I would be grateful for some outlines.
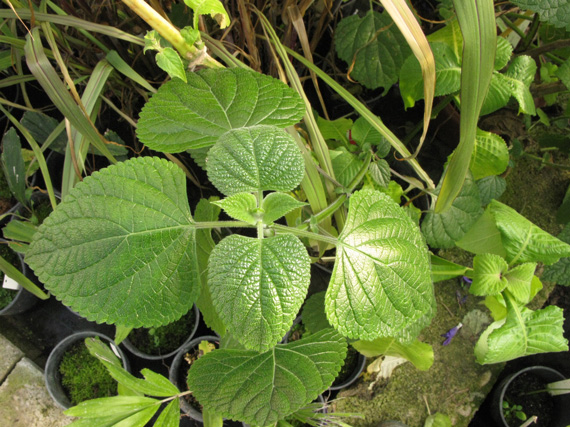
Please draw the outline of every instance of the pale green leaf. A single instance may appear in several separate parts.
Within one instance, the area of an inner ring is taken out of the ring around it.
[[[519,105],[519,112],[532,115],[536,114],[534,100],[530,91],[530,85],[533,81],[537,69],[535,61],[529,56],[522,55],[514,58],[506,71],[502,74],[496,74],[497,79],[496,84],[501,87],[509,89],[510,93],[517,101]],[[492,112],[487,107],[484,114]]]
[[[194,10],[194,28],[198,29],[198,19],[199,15],[210,15],[218,24],[221,28],[225,28],[229,25],[230,19],[222,3],[218,0],[184,0],[184,3]]]
[[[568,342],[563,336],[563,310],[555,306],[549,306],[541,310],[533,311],[526,308],[517,306],[511,299],[507,297],[507,318],[500,321],[495,322],[482,334],[475,347],[475,354],[480,364],[498,363],[533,354],[549,352],[568,351]]]
[[[451,279],[463,275],[467,272],[468,268],[458,264],[452,262],[437,256],[431,253],[431,269],[432,279],[434,283],[437,282]]]
[[[325,298],[326,292],[322,291],[314,294],[310,297],[307,300],[303,306],[302,314],[302,321],[306,328],[311,334],[327,328],[330,328],[331,326],[327,319],[325,311]]]
[[[209,150],[207,164],[208,177],[217,189],[227,196],[243,192],[253,192],[269,190],[284,191],[291,191],[299,185],[304,175],[304,162],[301,152],[292,137],[284,131],[273,126],[257,126],[246,129],[229,131]]]
[[[474,179],[477,180],[493,175],[500,175],[506,170],[509,160],[509,155],[508,148],[505,142],[499,135],[477,129],[476,140],[471,159],[470,168]]]
[[[267,195],[262,202],[263,216],[263,224],[270,224],[292,211],[299,208],[307,205],[307,203],[301,202],[289,195],[284,193],[275,192]]]
[[[553,282],[557,284],[566,286],[570,286],[570,257],[566,257],[561,259],[557,262],[550,266],[546,266],[543,273],[542,278],[545,281]],[[570,224],[567,224],[563,230],[558,236],[559,239],[566,243],[570,243]]]
[[[351,77],[365,86],[371,89],[382,87],[387,91],[397,80],[402,64],[411,52],[405,39],[393,22],[388,13],[380,13],[371,10],[362,18],[356,14],[346,17],[339,22],[335,33],[335,48],[338,56],[352,68]]]
[[[374,191],[358,191],[351,196],[348,217],[344,228],[338,239],[336,260],[326,297],[326,309],[329,322],[344,335],[354,338],[371,340],[382,337],[394,336],[403,341],[413,339],[428,322],[433,314],[434,302],[428,251],[420,231],[403,209],[391,200],[387,195]]]
[[[94,399],[82,402],[78,405],[68,409],[64,413],[69,416],[88,418],[100,418],[103,413],[105,417],[112,417],[119,416],[118,420],[124,419],[130,415],[152,406],[158,406],[160,402],[152,398],[141,396],[115,396],[111,397]]]
[[[475,222],[482,212],[478,187],[473,180],[470,173],[468,174],[463,187],[457,198],[453,202],[450,208],[442,213],[428,212],[424,218],[421,228],[428,244],[434,248],[449,248],[455,246],[456,242],[463,237]],[[436,193],[440,192],[441,182],[436,189]]]
[[[450,419],[448,415],[444,414],[438,412],[438,413],[431,415],[429,415],[425,422],[423,427],[451,427],[452,425],[451,419]]]
[[[376,129],[372,125],[372,124],[363,117],[359,117],[354,123],[351,132],[352,139],[362,148],[365,144],[369,144],[375,147],[377,157],[383,158],[387,156],[391,148],[391,146],[387,139]]]
[[[462,238],[456,242],[457,246],[467,251],[477,254],[489,253],[498,255],[505,258],[507,254],[502,241],[501,234],[496,225],[495,219],[489,209],[486,209],[483,214],[479,218]]]
[[[531,301],[531,285],[537,265],[536,263],[525,263],[517,266],[508,271],[504,276],[508,283],[507,288],[517,303],[526,304]]]
[[[172,78],[178,78],[187,84],[187,80],[185,67],[177,51],[170,47],[166,47],[156,54],[156,61],[158,66],[164,71]]]
[[[495,199],[499,199],[506,189],[507,184],[505,179],[496,175],[492,175],[481,179],[476,182],[477,186],[478,186],[481,200],[481,205],[486,206],[491,200]]]
[[[114,323],[134,327],[148,327],[164,325],[176,320],[186,313],[200,293],[195,243],[195,226],[189,210],[185,187],[186,178],[182,170],[172,163],[156,158],[146,157],[128,160],[95,173],[78,184],[39,228],[25,258],[48,290],[78,313],[92,321]]]
[[[317,124],[322,135],[325,140],[334,140],[341,141],[345,144],[348,144],[347,133],[351,128],[353,124],[352,120],[346,118],[342,118],[335,120],[327,120],[319,116],[317,119]]]
[[[499,71],[505,67],[509,62],[512,56],[513,48],[510,42],[506,38],[502,37],[497,37],[497,47],[494,66],[495,70]]]
[[[388,163],[383,159],[378,159],[380,160],[370,163],[369,167],[368,172],[375,183],[382,187],[387,188],[390,182],[391,174],[390,167]]]
[[[197,360],[189,371],[188,385],[200,403],[210,410],[220,413],[224,417],[238,419],[251,425],[266,426],[277,422],[311,402],[322,392],[330,386],[338,373],[346,355],[346,340],[332,329],[326,329],[303,339],[275,347],[263,353],[253,351],[221,349],[211,352]]]
[[[25,167],[20,139],[17,132],[14,128],[10,128],[4,135],[2,142],[2,150],[1,159],[3,172],[9,188],[12,193],[17,200],[24,205],[28,205],[28,201],[25,194],[26,190]]]
[[[458,60],[461,60],[463,45],[463,38],[458,20],[454,17],[449,19],[445,26],[427,36],[428,41],[431,43],[442,43],[447,45],[451,48],[454,55]],[[451,1],[449,1],[450,5]]]
[[[488,91],[481,109],[480,116],[490,114],[506,106],[508,103],[512,95],[510,87],[506,84],[504,75],[497,72],[494,72],[492,76]]]
[[[563,27],[570,31],[570,2],[567,0],[514,0],[511,2],[524,10],[531,10],[539,14],[541,21],[545,21],[559,28]]]
[[[338,182],[344,187],[348,187],[352,181],[361,169],[364,163],[358,158],[358,156],[348,151],[343,146],[336,150],[330,150],[330,155],[335,176]]]
[[[196,247],[201,286],[201,292],[196,304],[202,314],[202,318],[208,327],[213,330],[222,337],[225,335],[225,325],[219,316],[211,298],[211,294],[208,283],[208,262],[210,254],[215,245],[212,235],[211,229],[205,228],[203,229],[198,229],[196,235]],[[201,199],[198,204],[194,213],[195,220],[205,222],[218,220],[220,209],[206,199]]]
[[[359,352],[368,357],[375,357],[383,355],[397,357],[401,357],[411,362],[418,370],[428,370],[432,365],[434,361],[434,355],[432,346],[417,340],[408,344],[403,344],[392,338],[389,337],[385,338],[380,338],[373,341],[366,341],[362,340],[352,343],[353,347]]]
[[[287,234],[264,239],[251,238],[238,235],[232,235],[225,238],[215,247],[210,256],[208,283],[214,304],[218,309],[219,315],[229,331],[247,348],[262,351],[269,349],[282,339],[292,323],[305,298],[310,280],[310,262],[306,249],[294,235]]]
[[[180,408],[179,399],[174,399],[163,409],[160,415],[152,427],[179,427],[180,423]]]
[[[217,201],[211,203],[221,208],[231,217],[237,220],[246,222],[253,225],[257,223],[257,203],[256,197],[250,193],[238,193]]]
[[[507,285],[507,280],[504,276],[508,268],[507,262],[500,256],[492,254],[479,254],[474,257],[473,264],[473,281],[468,291],[476,296],[496,295],[503,291]]]
[[[293,90],[274,78],[244,69],[232,68],[230,69],[205,69],[195,73],[187,73],[188,84],[176,79],[164,84],[142,109],[138,123],[137,134],[141,141],[151,149],[166,152],[180,152],[185,150],[211,146],[228,130],[261,125],[274,125],[283,128],[296,123],[301,119],[305,111],[302,100]]]

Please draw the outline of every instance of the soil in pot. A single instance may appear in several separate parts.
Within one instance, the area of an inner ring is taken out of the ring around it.
[[[346,359],[345,357],[344,363],[338,375],[332,385],[332,387],[340,385],[345,383],[354,373],[357,368],[358,370],[359,358],[359,353],[349,344]]]
[[[546,383],[540,378],[530,372],[525,372],[513,379],[505,392],[504,401],[508,401],[510,408],[519,404],[528,419],[534,415],[538,416],[537,422],[532,426],[543,427],[548,427],[552,420],[552,416],[555,406],[553,399],[548,393],[544,392],[531,394],[533,392],[546,389]],[[521,425],[522,421],[512,412],[507,415],[504,410],[506,420],[509,426],[513,427],[517,427]]]
[[[171,353],[177,349],[188,339],[189,331],[195,330],[194,329],[196,319],[195,312],[192,308],[188,313],[176,321],[164,326],[153,328],[139,328],[135,329],[129,334],[128,338],[132,345],[142,352],[151,355],[161,355]]]
[[[107,370],[101,362],[90,354],[83,341],[79,341],[70,347],[63,356],[59,366],[62,386],[71,402],[74,405],[86,400],[104,397],[109,397],[117,394],[117,383],[109,374]]]
[[[3,288],[1,285],[4,279],[4,275],[0,272],[0,310],[8,306],[14,299],[18,293],[18,291]],[[9,262],[16,268],[21,269],[21,265],[20,260],[17,254],[10,249],[7,244],[0,244],[0,255]]]

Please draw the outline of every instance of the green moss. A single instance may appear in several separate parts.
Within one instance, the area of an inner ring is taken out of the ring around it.
[[[128,338],[135,347],[146,354],[155,355],[166,354],[175,350],[183,344],[189,336],[190,332],[194,329],[195,321],[195,317],[194,310],[192,309],[180,319],[165,326],[154,328],[141,328],[135,329],[129,334]]]
[[[90,399],[113,396],[117,394],[117,383],[109,374],[103,364],[89,353],[84,343],[81,341],[71,347],[64,355],[59,367],[63,387],[73,405]]]

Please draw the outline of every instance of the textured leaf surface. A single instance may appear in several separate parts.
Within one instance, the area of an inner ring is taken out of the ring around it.
[[[513,0],[513,3],[523,9],[528,9],[540,14],[540,21],[545,21],[557,27],[564,27],[570,31],[570,2],[567,0]]]
[[[503,275],[508,270],[508,264],[502,257],[492,254],[479,254],[474,257],[473,264],[473,282],[469,290],[470,293],[480,296],[499,294],[507,285],[507,279]]]
[[[493,175],[500,175],[506,170],[509,160],[509,155],[508,148],[504,140],[499,135],[477,129],[476,140],[471,159],[470,166],[469,166],[475,180],[478,180],[485,177]]]
[[[288,194],[275,192],[267,195],[262,202],[263,216],[263,223],[267,225],[271,223],[297,208],[308,205],[307,203],[301,202]]]
[[[222,208],[228,215],[237,220],[243,221],[253,225],[257,223],[257,219],[255,218],[257,206],[257,199],[252,193],[238,193],[223,199],[212,203]]]
[[[434,360],[434,355],[432,346],[417,340],[409,344],[403,344],[392,338],[380,338],[373,341],[357,341],[352,344],[354,348],[367,357],[374,357],[384,355],[396,357],[401,357],[411,362],[418,370],[426,370],[430,368]]]
[[[533,354],[549,352],[568,351],[568,344],[563,335],[563,310],[555,306],[550,306],[544,309],[533,311],[523,307],[519,307],[508,298],[506,300],[508,310],[506,320],[495,322],[482,334],[475,348],[475,354],[479,363],[483,364],[498,363]]]
[[[298,239],[291,235],[280,235],[265,239],[250,238],[238,235],[231,235],[220,242],[210,254],[208,282],[213,301],[227,329],[247,348],[259,351],[265,351],[280,341],[290,327],[305,298],[310,280],[310,262],[306,249]]]
[[[326,297],[326,309],[329,322],[344,335],[354,338],[370,340],[382,337],[393,336],[403,340],[412,339],[429,321],[433,312],[434,299],[427,248],[419,230],[403,209],[391,200],[387,195],[373,191],[358,191],[351,196],[348,217],[344,228],[338,239],[336,260]]]
[[[363,166],[363,162],[354,154],[349,152],[343,147],[336,150],[330,150],[330,155],[335,176],[338,182],[345,187],[349,186],[351,182],[355,177]]]
[[[470,174],[468,174],[463,187],[459,195],[453,202],[450,208],[442,213],[428,212],[423,220],[421,228],[427,242],[431,247],[438,248],[449,248],[455,246],[455,242],[462,238],[481,214],[481,208],[479,191]],[[437,193],[441,187],[441,182],[436,190]]]
[[[545,267],[544,272],[542,278],[545,281],[549,281],[561,285],[570,286],[570,257],[566,257],[561,259],[553,265]],[[564,229],[558,237],[561,240],[567,243],[570,243],[570,225],[567,224]]]
[[[132,327],[148,327],[164,325],[179,318],[188,311],[200,293],[195,244],[195,230],[186,195],[184,174],[175,164],[156,158],[147,157],[133,159],[101,170],[79,183],[39,228],[26,256],[27,261],[49,291],[81,315],[92,321],[114,323]]]
[[[317,119],[317,124],[322,135],[325,140],[335,140],[345,142],[343,143],[348,144],[347,133],[352,128],[353,122],[351,119],[343,118],[331,121],[332,120],[327,120],[319,116]]]
[[[517,266],[508,271],[505,275],[508,283],[507,288],[515,300],[519,303],[524,305],[530,301],[531,289],[531,285],[537,265],[536,263],[525,263]]]
[[[363,117],[359,117],[354,123],[351,132],[353,140],[362,148],[365,144],[369,144],[375,147],[377,157],[383,158],[387,156],[391,148],[390,144],[383,135],[379,132]]]
[[[356,14],[345,18],[339,22],[335,35],[335,48],[338,56],[352,68],[351,77],[370,89],[381,87],[388,89],[397,81],[400,69],[404,60],[412,53],[405,39],[393,22],[388,13],[381,13],[370,11],[362,18]]]
[[[238,419],[251,425],[265,426],[277,422],[314,400],[319,394],[330,386],[338,373],[346,355],[346,340],[332,329],[327,329],[303,339],[275,347],[263,353],[258,353],[253,351],[221,349],[209,353],[195,362],[189,372],[188,384],[199,401],[207,408],[217,412],[228,418]]]
[[[212,146],[222,134],[231,129],[249,127],[261,124],[283,127],[295,124],[304,114],[303,102],[294,91],[278,80],[255,72],[236,68],[229,69],[207,69],[187,74],[188,84],[176,79],[164,84],[145,106],[141,112],[136,133],[142,142],[152,149],[165,152],[180,152],[189,149]]]
[[[272,126],[256,126],[248,129],[228,131],[208,152],[207,169],[210,180],[218,190],[227,196],[243,192],[253,192],[269,190],[284,191],[291,191],[299,185],[304,175],[304,160],[293,138],[282,130]]]
[[[375,183],[382,187],[387,188],[390,182],[391,174],[390,167],[388,163],[383,159],[379,159],[378,161],[370,163],[369,167],[368,172]]]
[[[322,291],[314,294],[309,298],[307,300],[303,306],[302,317],[302,321],[308,331],[314,333],[327,328],[330,328],[331,326],[327,319],[325,311],[325,300],[326,292]]]
[[[500,198],[506,189],[506,181],[504,178],[494,175],[492,175],[481,179],[476,182],[477,186],[478,186],[481,200],[481,205],[486,206],[491,200]]]

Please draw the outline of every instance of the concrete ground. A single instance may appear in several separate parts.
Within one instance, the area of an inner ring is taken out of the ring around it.
[[[45,386],[43,372],[36,364],[26,357],[21,350],[0,334],[0,418],[2,426],[19,427],[58,427],[70,424],[72,419],[64,415],[62,410],[54,403]]]

